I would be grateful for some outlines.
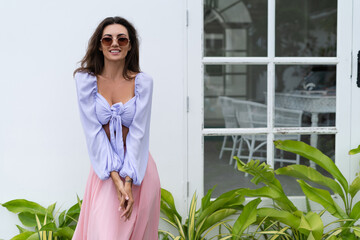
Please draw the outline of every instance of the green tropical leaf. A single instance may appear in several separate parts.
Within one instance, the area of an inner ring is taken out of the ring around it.
[[[307,181],[313,182],[329,188],[335,193],[339,194],[341,198],[345,201],[345,198],[344,193],[340,185],[334,180],[328,177],[326,177],[319,172],[313,168],[302,165],[290,165],[285,167],[277,169],[275,172],[276,174],[289,176],[293,177]]]
[[[195,235],[194,239],[199,239],[199,237],[200,237],[202,233],[200,232],[203,225],[207,218],[204,218],[202,222],[199,224],[198,223],[198,227],[196,227]]]
[[[257,211],[258,216],[262,218],[263,218],[267,217],[275,220],[285,224],[291,227],[296,229],[299,227],[301,218],[302,217],[297,216],[299,215],[301,216],[303,214],[300,212],[295,212],[296,214],[288,212],[288,211],[281,210],[277,210],[272,208],[259,208]]]
[[[36,217],[35,219],[35,214],[28,212],[22,212],[18,214],[18,217],[22,224],[27,227],[33,227],[37,226]],[[43,215],[39,214],[38,216],[41,221],[43,221],[45,217],[45,215]]]
[[[214,190],[216,186],[216,185],[211,189],[209,189],[207,193],[202,199],[201,203],[201,207],[200,212],[201,212],[210,205],[210,201],[212,193]]]
[[[315,188],[311,186],[302,180],[297,180],[299,183],[302,190],[307,197],[311,200],[320,204],[331,214],[335,217],[340,218],[349,218],[346,214],[338,205],[332,198],[329,192],[325,190],[321,189]]]
[[[279,192],[275,189],[272,188],[268,186],[267,186],[256,189],[250,189],[246,188],[239,190],[240,193],[248,197],[266,197],[274,200],[275,202],[281,209],[286,210],[291,212],[295,210],[296,208],[290,200],[286,197],[285,193],[281,192]]]
[[[25,240],[39,240],[40,239],[39,234],[40,233],[34,233]]]
[[[248,173],[254,176],[251,181],[252,182],[257,185],[257,184],[261,182],[266,184],[267,185],[272,185],[272,187],[280,192],[284,190],[283,189],[280,183],[276,178],[274,174],[274,172],[270,165],[268,165],[264,162],[260,164],[260,160],[251,160],[246,164],[242,162],[239,158],[235,157],[237,161],[238,165],[238,170],[241,171]]]
[[[233,239],[237,239],[236,238],[241,236],[244,231],[252,224],[256,221],[257,211],[257,207],[261,201],[261,200],[262,199],[258,198],[251,201],[247,204],[245,205],[243,210],[242,212],[234,224],[232,233],[233,235]]]
[[[311,236],[315,239],[319,239],[320,240],[323,234],[324,226],[320,216],[317,214],[312,212],[308,212],[304,217],[304,214],[301,218],[300,226],[299,227],[299,231],[309,236]]]
[[[51,218],[52,220],[53,218],[53,212],[56,206],[56,203],[52,203],[54,204],[49,205],[47,209],[47,216]]]
[[[360,145],[356,148],[352,149],[349,151],[349,155],[352,155],[360,153]]]
[[[167,218],[173,222],[175,222],[175,216],[177,216],[175,212],[171,209],[168,206],[168,205],[161,200],[160,205],[160,210]]]
[[[164,234],[166,236],[167,235],[171,237],[173,239],[175,239],[175,236],[169,232],[167,231],[162,230],[158,230],[158,232]]]
[[[205,240],[205,238],[207,235],[208,234],[214,229],[217,227],[221,227],[219,226],[222,225],[226,224],[227,221],[231,221],[229,220],[225,221],[221,221],[215,224],[206,231],[204,235],[200,240]],[[226,235],[226,237],[218,239],[221,240],[227,239],[231,238],[231,235],[229,234],[218,234],[220,235],[215,235],[219,237],[225,235]],[[211,239],[214,238],[213,236]]]
[[[46,213],[46,209],[40,205],[34,202],[23,199],[15,199],[17,200],[12,200],[7,202],[3,204],[0,204],[8,210],[14,213],[27,212],[29,212],[35,214],[41,214],[45,215]]]
[[[65,222],[65,216],[66,210],[65,210],[61,212],[58,218],[59,223],[59,227],[63,227]]]
[[[78,195],[77,196],[77,200],[80,210],[82,205],[82,199],[81,201]]]
[[[349,188],[348,183],[346,179],[337,167],[333,161],[319,150],[305,143],[300,141],[286,140],[283,141],[281,140],[274,141],[276,148],[286,151],[294,153],[304,157],[314,162],[331,174],[334,178],[338,180],[342,186],[345,192],[347,193]]]
[[[239,190],[239,194],[240,193],[248,197],[266,197],[272,199],[279,199],[284,196],[283,195],[281,192],[276,191],[276,189],[271,188],[267,186],[264,186],[264,187],[253,189],[246,188]]]
[[[16,225],[17,229],[18,227],[19,233],[28,232],[29,230],[22,227],[18,225]]]
[[[238,168],[240,171],[247,172],[255,177],[251,180],[255,185],[261,182],[267,185],[270,189],[262,188],[262,191],[268,191],[268,192],[272,191],[272,193],[276,194],[276,198],[274,197],[271,199],[276,199],[276,203],[282,208],[289,211],[293,212],[294,211],[298,211],[294,204],[290,201],[284,192],[280,182],[275,176],[273,169],[268,165],[264,163],[260,164],[260,160],[251,160],[246,164],[244,163],[236,157],[234,157],[238,163]]]
[[[242,210],[243,208],[243,203],[245,200],[245,196],[243,195],[239,195],[234,197],[230,200],[225,203],[224,208],[230,208],[238,210]]]
[[[17,235],[10,239],[13,240],[25,240],[33,234],[35,233],[32,231],[26,231],[28,232],[24,232]]]
[[[171,193],[165,189],[161,188],[161,199],[165,202],[166,202],[169,207],[173,210],[175,211],[176,209],[174,201],[174,199]]]
[[[66,227],[60,228],[55,232],[54,231],[54,236],[59,237],[64,237],[70,239],[72,239],[74,232],[75,231],[71,228],[67,226]]]
[[[199,233],[199,236],[201,236],[201,234],[215,224],[220,222],[224,219],[236,213],[238,211],[234,209],[221,209],[217,211],[216,211],[206,218],[204,220],[203,224],[197,228],[197,232]]]
[[[360,216],[360,201],[358,202],[353,206],[350,214],[350,218],[355,220],[354,222],[358,220],[359,220]]]
[[[338,230],[332,232],[326,239],[327,240],[334,240],[338,239],[337,236],[338,235],[342,232],[342,229],[338,229]]]
[[[196,193],[194,193],[190,205],[189,213],[188,230],[188,238],[189,240],[193,240],[195,236],[195,222],[196,204],[197,202]]]
[[[178,232],[179,230],[180,235],[184,240],[185,238],[185,233],[182,225],[181,222],[177,216],[175,214],[174,218],[175,216],[175,220],[178,227]]]
[[[75,204],[69,208],[70,209],[66,212],[65,217],[65,221],[64,225],[67,226],[73,222],[74,220],[78,219],[78,218],[80,214],[80,207],[78,203]]]
[[[209,204],[207,208],[203,209],[203,211],[198,215],[196,223],[196,228],[203,220],[203,219],[207,217],[216,211],[225,208],[230,208],[229,204],[230,205],[233,206],[238,205],[236,206],[240,206],[244,200],[244,198],[239,196],[241,195],[238,193],[238,189],[236,189],[225,193],[221,195],[216,199]],[[232,200],[239,200],[238,204],[237,204]]]
[[[172,226],[176,229],[178,230],[178,225],[177,227],[176,223],[173,222],[166,218],[160,217],[162,220],[166,222]]]
[[[51,223],[48,223],[41,227],[40,231],[51,231],[56,232],[58,229],[55,223],[53,222],[49,222]]]
[[[171,193],[165,189],[161,188],[161,210],[170,220],[175,221],[175,219],[172,215],[176,215],[179,220],[181,221],[181,218],[182,219],[180,215],[177,211],[175,206],[174,199]]]
[[[357,194],[360,189],[360,175],[356,175],[358,176],[354,179],[349,188],[349,194],[350,194],[352,198],[354,198],[356,194]]]
[[[360,237],[360,227],[352,227],[354,233],[359,239]]]
[[[321,240],[321,238],[319,239],[317,239],[314,237],[312,232],[310,232],[310,234],[308,236],[307,240]]]

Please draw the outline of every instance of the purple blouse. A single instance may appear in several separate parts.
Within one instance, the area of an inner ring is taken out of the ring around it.
[[[135,96],[126,103],[119,102],[110,106],[106,99],[98,92],[96,76],[85,72],[77,72],[75,76],[80,116],[86,139],[89,156],[94,170],[101,180],[108,179],[111,171],[117,171],[122,178],[128,176],[132,178],[135,185],[140,185],[144,177],[149,155],[149,134],[151,110],[153,83],[152,77],[145,73],[141,72],[136,75],[135,80]],[[128,127],[129,131],[126,137],[126,152],[124,148],[122,132],[122,125]],[[109,122],[110,142],[102,126]]]

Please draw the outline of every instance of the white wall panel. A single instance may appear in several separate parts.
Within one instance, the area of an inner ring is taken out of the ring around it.
[[[66,208],[75,203],[77,193],[82,199],[89,169],[89,162],[83,134],[79,119],[75,88],[72,75],[77,63],[85,53],[87,42],[99,22],[107,16],[121,15],[134,23],[140,34],[141,69],[154,77],[154,92],[151,129],[150,150],[157,164],[162,186],[174,193],[177,204],[184,213],[185,182],[186,142],[185,75],[185,1],[145,0],[122,1],[108,0],[101,1],[87,0],[75,1],[19,0],[5,1],[1,0],[0,5],[0,58],[1,84],[0,105],[1,112],[0,125],[0,203],[19,198],[29,199],[46,205],[56,202]],[[15,224],[20,224],[15,216],[0,206],[0,238],[8,239],[18,233]]]

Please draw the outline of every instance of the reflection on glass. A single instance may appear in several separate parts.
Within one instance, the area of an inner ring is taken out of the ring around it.
[[[212,0],[205,0],[204,3],[204,56],[266,56],[267,52],[267,0],[244,0],[240,1],[236,0],[228,0],[224,1]]]
[[[276,56],[324,56],[331,57],[336,56],[337,21],[337,0],[319,0],[315,1],[311,0],[276,0],[276,33],[275,31],[276,45],[275,49],[276,53]]]
[[[248,101],[248,103],[250,110],[237,108],[237,111],[242,111],[243,113],[250,114],[252,110],[258,111],[258,115],[261,115],[265,117],[265,125],[266,123],[266,107],[265,103],[267,84],[266,76],[267,76],[266,66],[258,65],[205,65],[204,88],[204,127],[224,127],[228,128],[237,127],[248,127],[249,122],[241,126],[228,123],[228,119],[236,119],[236,110],[233,105],[232,100],[239,100]],[[254,127],[264,127],[263,123],[254,123]],[[224,101],[223,97],[227,97]]]
[[[235,167],[236,163],[232,156],[238,156],[245,164],[251,159],[257,159],[263,162],[266,162],[266,147],[267,140],[266,135],[245,135],[237,136],[220,136],[204,137],[204,191],[206,192],[215,185],[217,185],[212,197],[217,197],[227,191],[239,188],[257,188],[263,186],[262,184],[256,185],[250,182],[252,176],[239,171]],[[299,164],[307,166],[311,166],[309,160],[289,152],[282,151],[274,147],[274,170],[294,164]],[[318,139],[318,149],[335,161],[335,135],[317,135]],[[296,179],[286,176],[280,175],[276,175],[283,187],[286,194],[290,196],[297,196],[304,195]],[[284,140],[288,139],[302,141],[310,145],[312,135],[275,135],[275,140]],[[312,166],[318,171],[328,177],[332,176],[319,166]],[[316,187],[323,188],[322,186],[314,186]]]
[[[218,197],[224,192],[243,187],[246,188],[258,188],[263,186],[262,184],[256,185],[250,182],[252,176],[247,176],[242,172],[238,171],[235,167],[235,161],[231,157],[239,154],[242,161],[246,162],[250,151],[246,143],[243,143],[239,151],[239,147],[242,136],[218,136],[216,137],[204,137],[204,191],[205,193],[215,185],[217,185],[213,193],[213,197]],[[254,154],[254,158],[262,157],[262,159],[266,159],[266,144]],[[266,139],[266,135],[261,137]]]
[[[322,174],[327,177],[333,178],[329,173],[320,167],[311,162],[307,159],[294,154],[277,149],[274,146],[274,168],[275,170],[279,168],[294,164],[297,162],[302,165],[310,166],[314,168]],[[316,135],[318,141],[315,147],[317,148],[334,161],[335,161],[335,135]],[[282,175],[276,175],[282,185],[286,194],[290,196],[304,195],[299,185],[294,178]],[[302,141],[312,146],[311,141],[315,134],[313,135],[293,135]],[[275,135],[275,139],[280,139],[285,135]],[[319,185],[314,186],[320,188],[326,188]]]
[[[336,96],[336,67],[331,65],[327,66],[317,66],[319,65],[309,66],[306,65],[298,66],[279,65],[281,66],[276,66],[276,82],[275,105],[276,109],[282,109],[281,111],[295,111],[301,112],[301,121],[300,125],[291,124],[287,124],[286,121],[279,124],[274,123],[278,127],[300,127],[335,126]],[[275,119],[286,117],[281,115],[277,110],[275,113]]]

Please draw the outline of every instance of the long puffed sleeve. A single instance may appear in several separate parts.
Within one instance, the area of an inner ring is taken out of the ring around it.
[[[122,166],[122,162],[119,157],[113,149],[102,125],[97,118],[95,108],[95,98],[97,91],[97,82],[96,77],[90,74],[82,72],[76,72],[75,77],[80,117],[83,128],[85,134],[88,151],[91,163],[94,170],[98,177],[102,180],[109,178],[111,171],[119,172]]]
[[[119,172],[120,176],[124,177],[128,176],[133,179],[133,184],[140,185],[144,177],[148,161],[149,153],[149,137],[152,98],[153,84],[153,79],[148,75],[142,72],[141,72],[135,83],[135,92],[136,96],[135,109],[135,114],[132,122],[129,127],[129,131],[126,138],[126,149],[123,167]]]

